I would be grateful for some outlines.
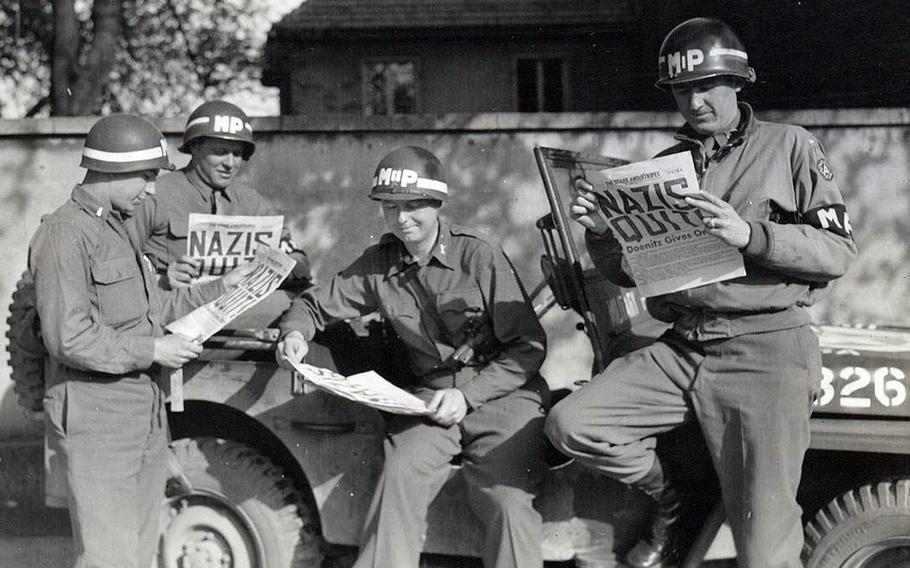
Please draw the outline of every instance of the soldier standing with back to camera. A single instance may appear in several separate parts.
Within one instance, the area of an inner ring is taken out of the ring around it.
[[[88,170],[82,183],[74,188],[70,200],[44,219],[33,238],[29,252],[29,269],[34,279],[37,309],[49,358],[45,368],[46,393],[44,399],[47,445],[60,460],[65,473],[77,568],[145,568],[151,565],[158,538],[161,503],[167,476],[167,420],[163,392],[158,383],[161,367],[177,368],[198,356],[203,347],[180,335],[163,335],[163,324],[215,298],[241,279],[244,270],[233,271],[222,279],[181,291],[161,293],[136,241],[129,234],[124,222],[146,197],[155,193],[155,180],[159,169],[171,169],[163,136],[153,124],[135,115],[114,115],[98,120],[86,136],[81,165]]]
[[[191,155],[190,163],[180,170],[161,176],[157,184],[157,194],[143,203],[131,222],[139,239],[146,239],[143,249],[159,274],[162,287],[170,289],[193,285],[198,274],[198,262],[187,255],[188,217],[190,213],[230,215],[270,215],[272,211],[264,197],[257,190],[235,181],[242,165],[249,161],[255,150],[252,126],[246,114],[235,105],[219,99],[201,104],[190,114],[186,125],[180,151]],[[285,229],[281,237],[281,248],[296,260],[297,264],[283,287],[302,287],[309,284],[311,278],[309,261],[304,252],[292,244],[289,231]]]
[[[501,248],[479,234],[440,219],[439,210],[449,195],[441,162],[431,153],[419,147],[402,147],[383,157],[376,170],[369,197],[379,201],[389,233],[325,285],[307,291],[295,301],[280,323],[283,337],[277,349],[278,362],[301,361],[315,332],[333,322],[378,311],[394,328],[407,349],[417,382],[411,389],[428,403],[431,413],[428,417],[387,415],[384,468],[365,521],[362,544],[355,568],[417,568],[423,546],[428,508],[447,479],[452,458],[461,454],[469,504],[486,527],[482,556],[486,568],[542,568],[541,517],[531,503],[546,471],[543,423],[550,391],[538,372],[544,358],[546,338],[515,271]],[[477,354],[465,361],[458,361],[458,354],[467,343]]]
[[[743,252],[746,276],[649,299],[649,312],[673,327],[653,344],[619,359],[555,407],[547,422],[547,435],[559,449],[582,464],[640,489],[655,499],[659,508],[646,536],[626,556],[626,565],[637,568],[674,565],[680,503],[655,451],[655,435],[697,418],[720,480],[726,515],[732,531],[741,568],[797,568],[803,542],[801,510],[795,499],[804,455],[810,442],[809,415],[821,381],[821,356],[806,308],[819,300],[829,282],[844,274],[857,254],[844,202],[820,142],[801,127],[757,120],[750,106],[737,100],[741,87],[756,80],[743,46],[729,27],[717,19],[695,18],[672,29],[660,47],[658,87],[669,90],[687,124],[676,134],[677,144],[661,153],[691,152],[700,176],[701,193],[685,200],[699,211],[708,233]],[[596,266],[612,281],[623,286],[635,285],[623,267],[621,247],[599,212],[590,183],[578,181],[571,214],[586,230],[586,244]]]

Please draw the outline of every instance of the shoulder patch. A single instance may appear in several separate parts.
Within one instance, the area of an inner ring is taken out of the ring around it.
[[[834,176],[833,171],[831,167],[826,158],[823,157],[817,160],[816,167],[819,173],[825,180],[829,181],[833,180]]]
[[[834,177],[834,172],[826,156],[824,148],[821,142],[815,136],[810,136],[807,142],[810,148],[810,154],[814,163],[815,168],[824,180],[831,181]]]

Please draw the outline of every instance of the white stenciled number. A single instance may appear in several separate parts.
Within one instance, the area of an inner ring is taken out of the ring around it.
[[[861,397],[849,396],[858,391],[866,387],[872,382],[872,376],[866,368],[858,367],[845,367],[840,373],[840,378],[848,382],[841,391],[840,405],[846,408],[867,408],[871,407],[871,400],[867,397]]]
[[[816,406],[825,406],[831,403],[835,395],[835,389],[833,385],[834,378],[835,376],[832,370],[826,367],[822,367],[822,372],[821,391],[820,396],[816,402]]]
[[[881,367],[874,372],[873,376],[875,397],[883,405],[887,407],[899,406],[906,400],[907,394],[907,389],[904,383],[905,375],[901,369],[892,367]]]

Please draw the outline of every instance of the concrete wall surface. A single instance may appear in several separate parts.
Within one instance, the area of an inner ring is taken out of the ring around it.
[[[417,144],[433,150],[447,166],[452,197],[444,213],[463,225],[481,229],[499,239],[530,289],[540,280],[539,259],[543,248],[533,222],[549,210],[531,150],[537,144],[636,160],[647,158],[668,145],[682,119],[670,113],[421,115],[408,117],[292,116],[255,119],[257,150],[241,178],[259,189],[283,212],[297,240],[313,259],[318,279],[326,280],[384,232],[377,205],[366,198],[375,165],[384,154],[401,144]],[[847,203],[862,255],[849,274],[835,285],[824,302],[815,308],[816,319],[836,323],[910,324],[910,257],[910,109],[855,109],[760,113],[761,118],[804,125],[821,138]],[[63,203],[84,172],[78,166],[82,138],[95,119],[87,118],[0,121],[0,264],[0,303],[4,333],[11,294],[26,264],[28,242],[43,215]],[[577,316],[556,310],[544,320],[551,337],[547,366],[558,382],[569,382],[587,373],[591,353],[573,330]],[[5,335],[0,353],[0,439],[36,436],[40,427],[23,419],[10,386]],[[175,162],[185,165],[187,157],[176,152],[183,121],[170,120],[158,122],[169,138]]]

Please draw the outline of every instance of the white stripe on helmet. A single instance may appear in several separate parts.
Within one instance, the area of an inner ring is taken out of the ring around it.
[[[428,178],[418,178],[416,182],[416,186],[420,189],[432,190],[447,194],[447,183],[439,181]]]
[[[740,50],[729,48],[716,47],[712,47],[708,54],[711,56],[730,56],[740,58],[748,61],[748,57],[746,52]]]
[[[203,124],[209,123],[211,119],[207,116],[203,116],[195,119],[187,123],[186,129]]]
[[[99,150],[87,147],[83,148],[83,156],[92,159],[104,162],[119,163],[149,160],[166,156],[166,151],[160,146],[158,147],[149,149],[124,152],[111,152]]]

